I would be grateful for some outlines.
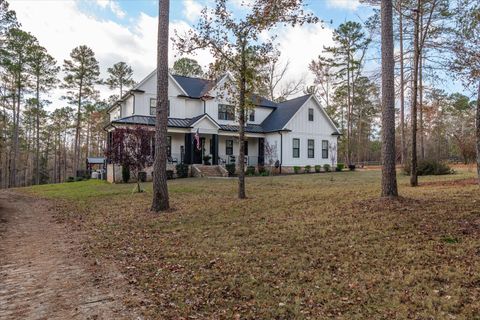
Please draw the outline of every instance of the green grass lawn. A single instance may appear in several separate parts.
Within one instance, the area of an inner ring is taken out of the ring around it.
[[[99,181],[77,182],[28,188],[26,192],[58,201],[58,214],[68,222],[80,222],[89,235],[90,254],[97,258],[114,261],[132,285],[142,290],[148,299],[144,316],[150,319],[206,319],[325,319],[480,319],[480,193],[477,186],[461,180],[474,177],[473,173],[463,172],[448,176],[419,178],[423,186],[410,189],[407,177],[399,176],[401,199],[397,201],[379,201],[380,171],[374,171],[247,178],[247,200],[236,199],[237,179],[180,179],[169,182],[172,211],[165,214],[150,214],[151,184],[145,184],[146,193],[132,194],[133,185],[113,185]]]

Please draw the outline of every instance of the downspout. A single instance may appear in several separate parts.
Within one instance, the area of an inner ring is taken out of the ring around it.
[[[283,136],[281,131],[278,131],[278,132],[280,135],[280,166],[280,170],[279,171],[281,175],[282,172],[283,155]]]
[[[201,100],[202,99],[204,107],[204,115],[206,112],[206,101],[202,96]]]

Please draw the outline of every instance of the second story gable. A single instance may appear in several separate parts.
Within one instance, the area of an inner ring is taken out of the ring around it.
[[[229,103],[229,99],[225,96],[224,83],[229,80],[227,75],[218,80],[211,80],[173,75],[169,75],[169,86],[168,90],[169,108],[169,117],[182,119],[187,118],[192,118],[206,113],[219,124],[232,125],[236,123],[235,112],[235,108]],[[153,116],[155,113],[156,99],[156,73],[155,71],[150,74],[134,88],[125,94],[122,98],[109,108],[110,121],[134,115],[147,116]],[[257,104],[254,109],[248,111],[247,123],[257,124],[261,124],[275,108],[275,103],[260,97],[255,100]]]

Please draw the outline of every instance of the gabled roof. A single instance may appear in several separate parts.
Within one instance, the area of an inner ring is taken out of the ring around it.
[[[176,75],[171,75],[175,80],[183,89],[189,97],[194,98],[201,98],[209,90],[214,86],[216,82],[212,80],[184,76]]]
[[[266,132],[270,132],[282,130],[287,123],[295,114],[305,103],[312,95],[306,95],[285,101],[281,103],[277,104],[277,108],[263,121],[261,125],[265,133]]]

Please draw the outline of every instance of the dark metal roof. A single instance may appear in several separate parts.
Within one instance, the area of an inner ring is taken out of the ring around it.
[[[261,125],[255,124],[247,124],[245,128],[245,132],[254,133],[263,133],[264,131]],[[220,129],[224,131],[234,131],[234,132],[238,131],[239,126],[237,125],[220,125]]]
[[[149,116],[133,115],[125,118],[117,119],[112,121],[113,124],[131,124],[144,125],[155,126],[155,116]],[[206,114],[203,114],[192,118],[168,118],[168,127],[186,128],[190,128],[193,124]]]
[[[196,98],[201,98],[204,94],[206,92],[215,84],[215,81],[205,79],[189,77],[177,75],[172,75],[177,82],[184,90],[188,95],[189,97]]]
[[[306,95],[300,97],[285,101],[281,103],[277,104],[277,108],[263,121],[261,125],[264,131],[265,132],[269,132],[282,130],[287,123],[300,108],[312,95]]]
[[[252,101],[254,105],[259,106],[272,108],[276,108],[278,104],[268,99],[258,95],[254,94],[252,94]]]

